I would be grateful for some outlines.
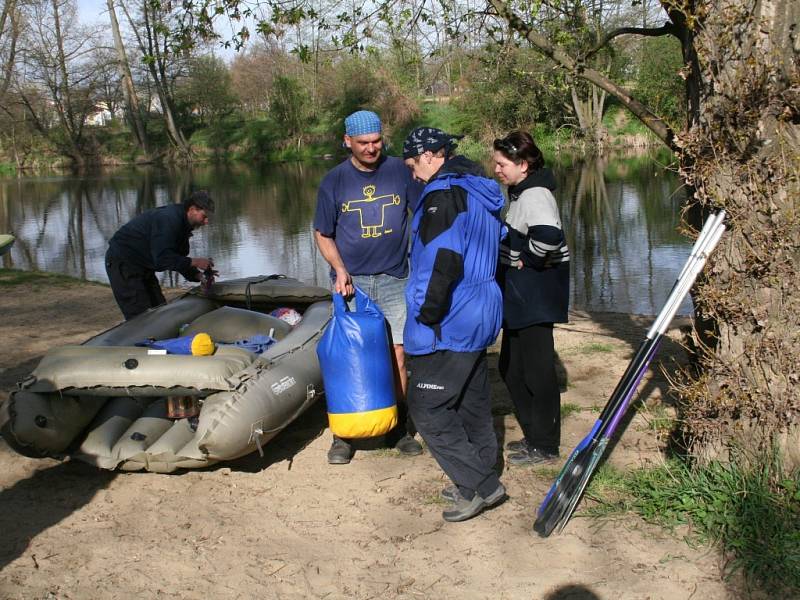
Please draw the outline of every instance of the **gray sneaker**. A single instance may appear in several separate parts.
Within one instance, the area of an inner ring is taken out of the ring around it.
[[[441,490],[440,494],[441,498],[449,502],[454,503],[458,502],[462,497],[456,485],[450,485]]]
[[[327,457],[329,464],[349,464],[353,454],[352,446],[345,440],[334,436],[333,442],[328,452]]]
[[[549,452],[538,448],[529,447],[525,450],[508,455],[507,462],[512,465],[531,465],[551,462],[556,460],[560,457],[558,453]]]
[[[481,513],[484,509],[494,506],[502,502],[506,497],[506,490],[501,483],[497,489],[484,499],[476,493],[470,501],[460,497],[450,509],[443,511],[442,515],[444,520],[450,522],[458,522],[467,520],[476,516]]]
[[[527,440],[525,438],[515,441],[510,442],[506,445],[506,449],[511,452],[518,452],[525,451],[529,448]]]

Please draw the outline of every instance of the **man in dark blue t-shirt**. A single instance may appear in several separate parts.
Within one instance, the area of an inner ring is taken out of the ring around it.
[[[409,210],[414,208],[422,189],[399,158],[385,156],[383,152],[382,127],[379,117],[371,111],[358,111],[345,118],[344,144],[351,152],[351,156],[327,173],[319,187],[314,225],[317,247],[330,266],[334,291],[352,298],[355,284],[371,297],[384,313],[391,330],[398,383],[399,405],[403,410],[407,380],[402,338],[405,321],[405,286],[408,275]],[[390,439],[399,439],[395,445],[403,454],[414,455],[422,453],[421,445],[413,438],[414,425],[401,419],[397,429],[390,435]],[[352,445],[347,441],[335,436],[327,457],[330,464],[347,464],[352,456]]]

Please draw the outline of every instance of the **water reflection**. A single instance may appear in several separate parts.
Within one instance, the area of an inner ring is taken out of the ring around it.
[[[610,161],[600,158],[579,162],[567,167],[556,169],[563,220],[572,251],[572,307],[605,311],[653,314],[660,309],[690,249],[689,241],[678,232],[679,215],[684,196],[676,174],[648,156]],[[679,310],[679,314],[689,314],[692,308],[688,297]]]
[[[82,177],[58,176],[0,180],[0,232],[12,231],[18,238],[10,253],[3,257],[3,266],[64,273],[90,280],[106,281],[103,259],[109,239],[120,225],[142,211],[185,197],[191,189],[209,189],[218,206],[212,223],[196,233],[192,241],[192,254],[213,256],[223,277],[282,273],[325,286],[329,268],[315,250],[311,226],[318,182],[333,162],[311,163],[256,166],[244,164],[198,166],[177,170],[149,168],[124,170]],[[688,252],[689,244],[676,230],[681,200],[676,176],[648,158],[609,161],[593,160],[556,166],[562,215],[573,255],[572,270],[573,308],[651,314],[658,310]],[[186,285],[178,275],[163,273],[162,282],[167,285]],[[682,308],[683,314],[691,310],[688,301]]]

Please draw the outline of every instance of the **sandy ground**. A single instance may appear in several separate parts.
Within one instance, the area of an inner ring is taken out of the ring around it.
[[[502,475],[510,500],[470,521],[454,524],[442,522],[438,493],[447,482],[429,454],[407,459],[388,449],[360,450],[348,466],[328,466],[325,455],[331,438],[326,426],[324,402],[320,402],[270,443],[263,458],[256,454],[213,468],[170,475],[105,472],[76,461],[34,460],[17,455],[0,440],[0,598],[239,598],[566,599],[713,599],[738,597],[735,584],[721,580],[719,555],[710,548],[692,548],[681,540],[632,516],[603,520],[575,517],[561,534],[542,540],[530,532],[535,512],[555,473],[555,467],[507,467]],[[81,341],[119,321],[109,288],[90,284],[27,284],[0,287],[0,333],[6,350],[0,356],[0,401],[33,366],[48,347]],[[588,431],[649,324],[649,320],[625,315],[573,313],[569,324],[557,327],[556,338],[566,388],[561,401],[575,410],[563,420],[562,453],[566,454]],[[673,411],[662,398],[667,385],[658,371],[642,385],[641,400],[646,406],[632,419],[609,461],[618,466],[638,466],[661,460],[666,436],[659,426]],[[490,354],[497,433],[502,443],[521,437],[496,369],[497,352]],[[674,341],[662,347],[661,357],[680,356],[680,347]]]

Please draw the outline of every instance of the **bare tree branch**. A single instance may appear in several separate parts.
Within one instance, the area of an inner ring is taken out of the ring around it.
[[[518,16],[503,0],[489,0],[490,4],[494,7],[500,17],[504,19],[512,29],[516,30],[545,55],[572,74],[585,80],[608,92],[615,97],[650,129],[654,134],[672,150],[677,149],[674,143],[674,133],[669,125],[662,119],[655,114],[645,105],[631,95],[628,91],[594,69],[588,68],[568,54],[564,49],[557,45],[552,43],[544,36],[535,31]]]
[[[583,60],[587,60],[608,44],[611,40],[619,36],[628,34],[639,35],[649,37],[658,37],[666,35],[672,35],[677,37],[677,29],[674,24],[670,22],[666,22],[665,24],[658,28],[624,27],[618,28],[606,34],[600,42],[583,56]]]

